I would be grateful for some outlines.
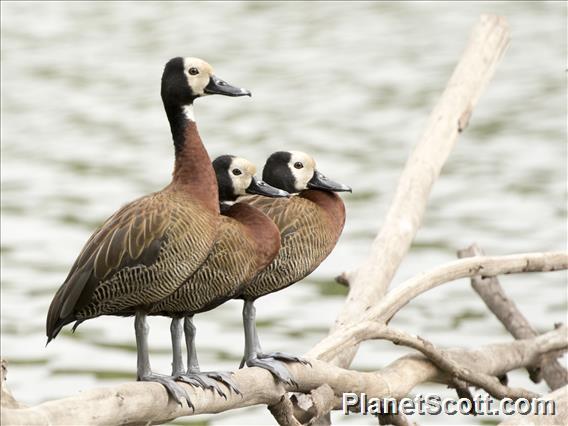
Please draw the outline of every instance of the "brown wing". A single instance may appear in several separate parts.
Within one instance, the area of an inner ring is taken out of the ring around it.
[[[312,272],[329,254],[335,245],[339,234],[331,225],[328,216],[322,208],[315,203],[300,196],[295,196],[289,199],[269,199],[257,197],[250,197],[245,200],[262,211],[273,220],[280,230],[281,238],[281,247],[275,259],[249,283],[245,287],[242,296],[246,299],[254,299],[275,291],[280,290],[300,280]]]
[[[257,209],[247,204],[239,202],[232,206],[225,212],[220,224],[216,241],[207,258],[193,275],[189,278],[174,292],[160,301],[152,307],[151,313],[156,314],[177,315],[190,315],[209,310],[230,299],[240,292],[245,284],[247,283],[273,260],[280,248],[280,232],[271,219]]]
[[[302,217],[297,215],[291,214],[290,203],[295,197],[289,198],[271,198],[263,196],[253,195],[247,195],[249,196],[240,197],[238,202],[246,203],[251,205],[258,209],[270,218],[280,230],[281,233],[286,230],[288,234],[293,231],[295,221],[295,217]]]
[[[242,285],[253,277],[256,266],[256,253],[254,243],[247,236],[243,226],[232,218],[222,217],[218,237],[207,258],[195,273],[190,277],[173,293],[152,306],[151,314],[180,315],[191,315],[211,309],[232,298]]]
[[[65,281],[55,295],[48,312],[46,328],[48,338],[52,339],[64,325],[74,320],[73,312],[88,304],[89,300],[98,284],[107,279],[124,268],[142,264],[148,266],[155,262],[159,254],[161,245],[165,238],[164,234],[170,220],[167,209],[162,208],[162,201],[156,193],[129,203],[108,219],[90,238],[85,245],[71,269]]]

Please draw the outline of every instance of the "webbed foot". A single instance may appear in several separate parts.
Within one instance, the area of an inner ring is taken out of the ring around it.
[[[174,379],[206,389],[211,389],[227,400],[227,396],[225,392],[219,385],[221,383],[228,387],[232,391],[240,395],[241,392],[236,383],[232,380],[230,372],[192,372],[181,374],[175,377]]]
[[[188,393],[183,387],[176,383],[173,377],[169,376],[162,375],[154,373],[150,373],[143,376],[138,377],[138,381],[156,382],[161,384],[165,387],[169,394],[178,404],[183,405],[183,398],[187,401],[188,406],[193,409],[195,409],[191,401]]]
[[[270,357],[254,357],[246,360],[246,365],[249,367],[259,367],[268,370],[276,379],[285,383],[289,385],[297,386],[297,382],[293,378],[290,372],[283,362]]]
[[[297,362],[302,364],[311,366],[311,363],[307,360],[303,358],[281,352],[273,352],[269,353],[258,353],[256,356],[261,359],[271,358],[282,361],[289,362]]]

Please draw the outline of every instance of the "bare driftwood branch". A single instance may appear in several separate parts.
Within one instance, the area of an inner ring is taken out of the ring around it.
[[[185,384],[195,407],[195,413],[187,405],[181,406],[170,400],[164,387],[158,383],[135,382],[109,388],[101,388],[83,392],[78,396],[47,402],[31,408],[16,409],[4,408],[2,414],[2,425],[37,425],[70,424],[95,425],[122,424],[158,424],[182,416],[207,413],[214,413],[261,404],[272,406],[279,404],[286,391],[309,392],[327,384],[337,396],[347,392],[364,392],[371,397],[387,397],[403,398],[417,385],[426,381],[433,381],[446,384],[451,382],[451,377],[423,356],[414,355],[401,358],[379,372],[360,372],[339,368],[323,361],[313,360],[311,366],[296,363],[288,365],[298,384],[298,389],[277,384],[269,372],[258,368],[246,368],[235,372],[233,379],[244,392],[241,396],[229,392],[226,400],[214,392],[201,390]],[[544,353],[561,350],[567,346],[566,328],[554,330],[530,340],[519,340],[507,343],[487,345],[476,350],[447,349],[446,354],[452,359],[469,369],[495,376],[531,364]]]
[[[484,373],[480,373],[463,367],[459,365],[458,361],[453,360],[445,351],[437,348],[430,342],[418,336],[414,336],[405,332],[384,326],[369,324],[368,327],[377,329],[374,333],[375,338],[388,340],[398,345],[402,345],[413,348],[422,353],[439,368],[443,371],[463,381],[484,389],[490,394],[499,400],[508,397],[512,399],[525,398],[529,399],[538,397],[537,393],[532,392],[521,389],[510,388],[504,385],[495,377]],[[568,336],[567,334],[566,347],[563,349],[568,349]],[[566,327],[564,331],[566,334]]]
[[[1,388],[1,395],[0,402],[2,409],[7,408],[26,408],[26,405],[19,403],[13,396],[8,388],[6,384],[7,374],[7,364],[6,360],[2,359],[1,362],[0,376]]]
[[[473,288],[481,297],[489,308],[513,336],[518,339],[524,339],[534,337],[537,333],[528,321],[518,309],[516,305],[505,293],[499,282],[498,277],[485,277],[481,275],[476,275],[471,278],[471,284]],[[540,381],[541,374],[552,391],[568,384],[568,372],[557,360],[552,357],[548,356],[542,359],[537,366],[532,366],[528,368],[532,380],[536,382]],[[478,246],[474,244],[467,248],[459,251],[457,256],[461,258],[475,256],[483,256],[485,252]]]
[[[349,367],[358,349],[358,344],[342,345],[343,350],[335,352],[334,357],[326,358],[324,354],[332,342],[345,336],[342,329],[358,322],[363,315],[384,296],[421,223],[431,189],[454,146],[459,132],[463,131],[479,98],[493,75],[495,69],[509,42],[508,24],[504,18],[491,15],[482,15],[472,32],[469,42],[441,97],[431,114],[421,138],[407,161],[386,217],[367,257],[357,269],[339,276],[338,282],[349,287],[348,297],[329,336],[309,351],[308,356],[325,359],[343,367]]]
[[[294,406],[291,400],[290,400],[285,393],[276,404],[270,405],[269,404],[268,408],[271,413],[280,426],[301,426],[301,424],[296,418],[294,414]]]
[[[515,426],[525,425],[538,426],[543,426],[548,425],[553,426],[564,425],[568,424],[568,386],[564,386],[543,397],[546,400],[551,400],[556,402],[556,412],[552,415],[521,415],[517,414],[500,423],[500,425]]]
[[[431,189],[454,146],[459,133],[464,129],[481,95],[494,74],[495,69],[509,42],[509,29],[505,18],[492,15],[483,15],[473,29],[468,44],[453,73],[440,99],[431,113],[421,137],[410,156],[399,180],[395,194],[387,215],[367,257],[357,269],[347,274],[350,290],[346,302],[336,320],[335,329],[357,322],[362,314],[384,296],[399,265],[406,254],[422,221]],[[359,347],[355,346],[344,350],[333,363],[345,367],[349,366]],[[317,349],[310,352],[317,356]]]
[[[472,392],[470,391],[468,383],[460,379],[454,377],[454,378],[448,387],[455,389],[457,394],[458,398],[464,398],[470,401],[472,407],[468,414],[476,415],[480,413],[476,411],[474,399]],[[508,384],[506,382],[500,381],[504,385]]]
[[[309,392],[309,405],[305,406],[303,404],[307,399],[305,394],[293,394],[290,398],[294,406],[294,414],[296,418],[302,424],[319,425],[330,424],[329,419],[323,417],[337,406],[340,404],[340,399],[328,384],[325,384]]]
[[[526,272],[541,272],[568,269],[568,253],[562,252],[551,252],[549,253],[532,253],[503,256],[483,257],[476,257],[453,261],[410,279],[388,292],[380,302],[374,306],[367,309],[363,318],[359,317],[359,321],[377,322],[384,325],[403,307],[414,298],[428,290],[457,279],[474,276],[481,273],[485,276],[493,276],[503,274]],[[347,326],[338,329],[317,344],[306,356],[313,358],[318,358],[331,362],[349,347],[356,346],[367,337],[364,326],[360,323]]]
[[[409,420],[408,417],[401,412],[397,414],[379,414],[378,417],[379,425],[405,426],[417,426],[417,424]]]

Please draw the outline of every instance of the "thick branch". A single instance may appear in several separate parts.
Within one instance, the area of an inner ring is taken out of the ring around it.
[[[359,372],[343,369],[321,361],[313,360],[312,367],[298,363],[288,365],[299,385],[298,389],[286,388],[276,383],[270,373],[260,368],[248,368],[235,372],[234,379],[239,387],[246,392],[241,396],[230,393],[226,400],[215,393],[194,388],[185,384],[195,407],[195,413],[185,405],[181,407],[169,398],[165,389],[161,384],[136,382],[110,388],[102,388],[84,392],[78,396],[44,403],[31,408],[16,409],[2,408],[2,424],[21,425],[76,424],[93,425],[162,423],[177,417],[195,414],[214,413],[260,404],[272,406],[278,404],[286,391],[308,392],[326,384],[330,386],[336,396],[346,392],[366,393],[371,397],[404,397],[417,385],[426,381],[436,381],[442,383],[451,383],[451,378],[423,356],[405,356],[379,372]],[[461,365],[489,375],[501,375],[511,370],[529,365],[545,352],[559,350],[566,346],[566,336],[562,330],[554,330],[534,339],[513,341],[509,343],[488,345],[477,350],[448,349],[446,354]]]
[[[403,345],[418,350],[443,371],[459,379],[485,390],[490,394],[497,399],[502,399],[506,397],[513,399],[524,398],[528,399],[538,397],[538,394],[518,388],[510,388],[500,383],[496,377],[465,368],[447,354],[446,351],[435,347],[432,343],[418,336],[414,336],[405,332],[387,327],[373,324],[369,324],[369,329],[376,329],[373,333],[374,338],[379,339],[386,339],[398,345]],[[565,337],[566,345],[563,349],[568,349],[568,338],[566,326],[563,330]]]
[[[2,409],[7,408],[25,408],[26,405],[19,403],[13,396],[8,388],[6,384],[7,374],[7,364],[6,360],[2,359],[0,367],[0,377],[1,387],[0,391],[1,395],[0,402]]]
[[[528,321],[519,310],[516,305],[505,293],[499,282],[498,277],[483,277],[479,274],[471,278],[471,285],[490,309],[512,335],[517,339],[525,339],[535,337],[537,333]],[[568,371],[556,359],[549,357],[544,357],[537,367],[529,367],[529,372],[532,380],[538,383],[541,373],[549,387],[553,390],[566,386],[568,383]],[[483,256],[484,254],[481,248],[474,244],[466,249],[458,251],[458,256],[461,258],[475,256]]]
[[[408,280],[389,292],[376,306],[368,309],[360,321],[378,322],[383,324],[387,322],[403,307],[414,298],[428,290],[460,278],[470,277],[481,274],[485,276],[525,272],[541,272],[568,269],[568,254],[564,252],[551,252],[549,253],[530,253],[505,256],[477,257],[458,260],[446,264]],[[362,329],[360,323],[339,329],[321,341],[307,353],[307,357],[316,358],[328,361],[339,358],[347,348],[356,346],[360,342],[357,331]]]
[[[421,223],[431,189],[455,144],[458,134],[466,127],[473,110],[485,88],[492,77],[496,66],[508,45],[508,26],[504,18],[491,15],[482,15],[472,32],[469,42],[448,83],[440,99],[431,114],[421,137],[409,158],[399,180],[394,199],[368,256],[356,270],[348,274],[350,289],[347,301],[336,321],[336,329],[348,324],[356,323],[364,312],[384,295],[398,267],[409,248]],[[358,348],[354,347],[345,350],[335,362],[344,367],[349,366]]]
[[[327,418],[321,418],[326,415],[337,405],[341,404],[340,398],[336,396],[334,391],[327,383],[313,390],[308,394],[293,394],[290,399],[294,406],[294,414],[296,418],[302,424],[317,425],[330,424]],[[303,406],[305,401],[309,402],[307,406]]]
[[[302,426],[300,422],[295,418],[294,413],[294,408],[293,404],[286,394],[283,394],[279,402],[273,405],[267,406],[270,412],[276,420],[280,426]]]

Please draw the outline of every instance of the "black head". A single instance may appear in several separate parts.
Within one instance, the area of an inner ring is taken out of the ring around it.
[[[214,75],[213,68],[206,62],[198,58],[188,58],[176,57],[167,62],[162,77],[161,94],[164,104],[181,106],[191,104],[196,98],[207,95],[216,94],[228,96],[251,96],[250,91],[230,85]]]
[[[285,197],[290,195],[287,192],[280,190],[255,179],[256,169],[255,165],[249,161],[243,158],[230,155],[224,155],[216,158],[212,163],[216,174],[219,192],[219,200],[221,203],[234,201],[240,196],[247,194],[255,194],[273,197]]]
[[[306,189],[318,189],[336,192],[347,191],[352,192],[349,186],[331,181],[317,170],[315,160],[307,154],[299,151],[280,151],[274,153],[268,158],[263,170],[263,180],[271,185],[284,190],[290,193],[297,193]]]
[[[219,192],[219,202],[231,201],[235,201],[237,197],[230,174],[231,163],[235,157],[232,155],[223,155],[216,158],[212,163],[214,169],[216,174]]]

